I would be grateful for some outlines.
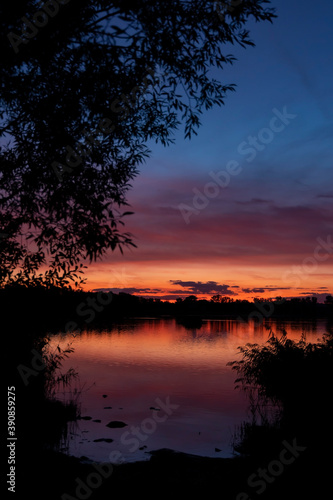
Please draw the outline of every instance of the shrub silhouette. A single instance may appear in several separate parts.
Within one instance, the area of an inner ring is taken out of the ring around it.
[[[236,381],[237,385],[249,395],[252,423],[244,425],[242,430],[243,440],[258,427],[280,429],[281,433],[300,436],[307,442],[326,441],[331,438],[332,403],[333,359],[333,336],[332,332],[323,335],[322,339],[315,343],[307,343],[304,336],[299,340],[295,341],[287,338],[286,332],[279,338],[271,332],[269,339],[264,345],[248,344],[238,348],[243,356],[242,360],[228,363],[239,375]]]

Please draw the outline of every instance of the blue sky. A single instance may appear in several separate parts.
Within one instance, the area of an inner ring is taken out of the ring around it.
[[[276,293],[288,296],[315,294],[322,299],[325,294],[332,293],[332,254],[328,243],[327,259],[314,259],[319,240],[329,242],[332,235],[333,189],[332,148],[333,124],[333,4],[327,0],[322,2],[275,0],[269,5],[276,8],[277,17],[272,24],[249,20],[247,27],[256,47],[225,46],[225,54],[232,54],[238,60],[221,70],[212,70],[213,76],[224,84],[235,84],[237,89],[226,96],[225,105],[205,112],[197,135],[185,141],[183,128],[175,134],[175,144],[165,148],[161,145],[151,144],[151,157],[143,165],[128,194],[128,200],[135,214],[127,218],[125,229],[132,233],[138,248],[108,254],[104,260],[88,267],[87,274],[87,289],[100,288],[129,289],[161,297],[194,290],[210,293],[223,290],[228,294],[251,298],[250,290],[261,290],[259,296],[271,296]],[[312,269],[305,265],[312,260]],[[296,280],[295,275],[300,272],[302,276]]]
[[[326,238],[333,233],[332,219],[333,197],[332,139],[333,133],[333,29],[333,5],[328,0],[319,3],[277,0],[271,3],[278,15],[273,24],[249,22],[248,26],[255,48],[226,47],[226,53],[235,55],[238,61],[213,75],[225,84],[236,83],[236,91],[228,94],[224,105],[204,113],[198,135],[187,141],[181,129],[175,134],[176,143],[166,148],[152,143],[152,155],[141,168],[128,197],[135,214],[128,219],[127,229],[134,234],[139,248],[121,255],[111,253],[104,262],[91,267],[87,275],[89,283],[96,287],[139,288],[159,290],[161,295],[171,293],[173,281],[205,283],[216,281],[216,288],[226,285],[244,289],[264,287],[268,290],[280,287],[284,297],[316,293],[319,299],[332,290],[331,256],[324,262],[320,262],[309,272],[302,267],[304,260],[313,255],[318,237]],[[208,172],[225,170],[229,161],[236,161],[240,167],[240,173],[231,177],[229,184],[208,202],[207,206],[190,217],[190,223],[186,223],[179,208],[181,204],[193,206],[194,192],[202,191],[211,179]],[[260,134],[265,139],[274,114],[274,110],[296,116],[279,132],[274,132],[252,161],[239,150],[241,144]],[[296,265],[300,265],[303,270],[301,286],[295,287],[296,280],[286,283],[283,276]]]
[[[182,166],[182,173],[186,167],[191,171],[204,172],[207,164],[214,165],[225,158],[234,158],[239,143],[250,134],[265,126],[271,114],[272,108],[281,108],[285,106],[292,112],[301,116],[298,122],[288,133],[277,138],[271,146],[268,155],[301,140],[303,144],[312,138],[324,139],[327,131],[332,132],[333,102],[331,96],[333,84],[333,53],[330,48],[333,44],[333,7],[328,1],[315,4],[309,1],[292,3],[284,0],[278,0],[271,5],[276,7],[278,16],[273,23],[249,23],[249,29],[256,44],[255,48],[230,47],[230,50],[238,59],[233,66],[228,66],[222,71],[213,73],[225,83],[235,83],[237,88],[235,93],[230,93],[223,107],[205,113],[199,135],[190,141],[183,141],[181,130],[176,137],[176,145],[166,148],[153,146],[153,158],[146,164],[158,171],[163,170],[167,176],[173,170],[169,160],[174,161],[176,172],[178,164]],[[164,169],[155,165],[158,162],[165,165]]]

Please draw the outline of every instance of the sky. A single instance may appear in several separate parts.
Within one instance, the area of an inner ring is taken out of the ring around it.
[[[137,248],[111,252],[101,261],[90,265],[86,272],[86,290],[105,289],[170,300],[193,294],[200,298],[208,298],[219,293],[237,299],[316,296],[320,302],[333,291],[333,164],[332,151],[333,119],[333,5],[329,0],[323,2],[276,0],[270,3],[276,8],[278,17],[273,24],[249,22],[248,27],[256,46],[245,49],[234,47],[225,49],[237,57],[235,64],[213,74],[225,84],[236,83],[236,91],[228,94],[224,105],[204,113],[198,135],[187,141],[181,128],[175,135],[175,144],[166,148],[161,145],[151,144],[152,153],[128,192],[128,201],[134,214],[126,218],[125,230],[132,233]]]

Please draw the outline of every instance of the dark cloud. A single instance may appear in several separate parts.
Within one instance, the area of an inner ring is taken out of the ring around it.
[[[245,293],[263,293],[271,291],[285,290],[289,290],[293,287],[274,287],[266,286],[268,287],[252,288],[244,288],[241,290]]]
[[[243,201],[236,201],[236,204],[243,205],[248,205],[259,204],[264,203],[262,204],[272,203],[272,200],[268,200],[259,198],[252,198],[251,200]]]
[[[171,284],[180,286],[186,289],[185,294],[211,294],[234,295],[238,294],[229,289],[229,285],[219,284],[214,281],[209,281],[204,283],[200,281],[190,281],[174,280],[170,280]]]
[[[134,294],[138,293],[140,294],[145,293],[154,294],[162,291],[159,289],[141,288],[129,287],[127,288],[102,288],[94,289],[93,292],[97,292],[101,291],[106,293],[111,291],[112,292],[117,294],[120,293]]]
[[[174,301],[178,298],[182,298],[181,295],[183,294],[166,294],[162,295],[153,295],[155,296],[144,295],[141,297],[148,299],[150,298],[164,300],[169,300]],[[188,293],[186,293],[185,296],[188,296]]]
[[[333,199],[333,193],[321,193],[323,194],[318,194],[317,197],[320,198],[326,198]]]

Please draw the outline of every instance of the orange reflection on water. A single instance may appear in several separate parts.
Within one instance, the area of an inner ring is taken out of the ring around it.
[[[177,410],[147,441],[148,449],[167,447],[191,453],[215,456],[215,447],[223,449],[223,456],[230,456],[232,451],[230,443],[234,426],[246,419],[248,403],[243,392],[234,390],[235,373],[227,363],[240,357],[238,347],[247,343],[264,343],[269,337],[270,328],[278,334],[285,327],[290,338],[299,339],[304,332],[308,341],[315,341],[325,330],[325,324],[290,322],[267,322],[263,325],[232,320],[204,320],[201,327],[186,327],[173,319],[149,319],[126,320],[105,331],[84,331],[75,337],[56,335],[52,341],[53,346],[66,347],[68,341],[72,341],[73,353],[64,361],[63,370],[73,367],[78,371],[83,390],[81,396],[82,412],[101,422],[82,421],[76,435],[87,434],[78,445],[76,437],[70,445],[71,454],[90,456],[93,460],[106,460],[111,446],[122,446],[116,431],[105,427],[110,420],[120,420],[134,426],[151,416],[151,408],[156,406],[156,398],[169,399],[179,406]],[[143,451],[132,454],[122,447],[122,452],[127,461],[147,458]],[[94,443],[94,439],[110,437],[115,441],[107,447]]]

